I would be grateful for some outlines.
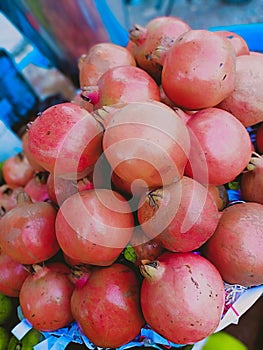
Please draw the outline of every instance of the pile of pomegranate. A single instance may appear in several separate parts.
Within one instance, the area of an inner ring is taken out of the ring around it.
[[[249,288],[263,283],[263,57],[261,53],[251,52],[243,38],[232,32],[193,29],[178,17],[156,17],[144,27],[137,25],[129,31],[130,40],[126,48],[109,42],[96,44],[79,58],[79,77],[80,91],[73,100],[49,106],[31,122],[23,138],[23,151],[5,161],[2,171],[5,183],[0,187],[0,292],[18,298],[23,315],[37,330],[50,332],[76,321],[85,336],[97,347],[117,348],[135,339],[142,327],[147,326],[174,344],[193,344],[205,338],[214,332],[223,316],[225,301],[224,283],[241,285]],[[235,184],[241,200],[233,202],[227,197],[230,184]],[[255,143],[251,141],[249,127],[256,131]]]

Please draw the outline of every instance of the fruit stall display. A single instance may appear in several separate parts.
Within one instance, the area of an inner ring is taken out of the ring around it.
[[[53,104],[33,118],[22,138],[22,151],[3,162],[0,192],[1,217],[0,222],[0,294],[8,314],[17,312],[15,324],[6,316],[8,327],[0,327],[1,339],[10,350],[15,342],[30,342],[34,350],[82,348],[94,349],[143,347],[197,349],[209,338],[240,318],[261,296],[263,289],[263,199],[262,195],[263,141],[263,54],[251,50],[242,36],[230,31],[193,29],[179,17],[155,17],[145,26],[135,25],[129,32],[129,41],[126,47],[104,42],[96,44],[79,58],[79,87],[74,100]]]

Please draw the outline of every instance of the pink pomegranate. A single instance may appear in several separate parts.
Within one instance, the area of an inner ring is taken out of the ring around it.
[[[213,333],[219,324],[223,312],[225,300],[225,293],[223,281],[216,267],[205,258],[200,255],[193,253],[179,253],[165,252],[155,261],[143,261],[140,268],[141,272],[144,277],[141,290],[141,304],[144,317],[146,321],[154,330],[167,339],[177,344],[191,344],[200,341]]]

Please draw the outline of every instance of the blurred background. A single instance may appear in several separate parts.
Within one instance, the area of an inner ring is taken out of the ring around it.
[[[6,1],[0,0],[0,71],[1,75],[0,84],[0,134],[5,126],[15,133],[19,135],[20,130],[29,120],[48,106],[54,103],[67,100],[71,100],[79,86],[78,81],[78,59],[81,55],[86,53],[93,44],[107,41],[124,46],[128,44],[128,32],[135,24],[144,25],[155,16],[176,16],[182,18],[194,29],[223,28],[233,30],[244,37],[247,41],[251,50],[261,51],[263,46],[263,0],[89,0],[12,0]]]

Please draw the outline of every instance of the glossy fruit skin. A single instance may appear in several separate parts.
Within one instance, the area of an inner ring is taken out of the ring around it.
[[[47,202],[37,202],[33,203],[25,193],[21,193],[21,202],[14,208],[5,214],[0,221],[0,245],[3,251],[16,261],[22,264],[32,264],[44,261],[52,257],[58,252],[59,248],[55,233],[55,220],[57,213],[57,209],[51,204]]]
[[[56,222],[56,236],[62,250],[69,258],[81,261],[86,264],[105,266],[112,264],[117,258],[130,239],[133,231],[134,219],[129,204],[123,196],[116,192],[106,189],[93,189],[74,194],[64,201],[58,211]]]
[[[128,65],[136,66],[135,60],[133,56],[128,49],[119,45],[112,43],[108,43],[98,43],[92,46],[87,53],[82,55],[78,60],[79,76],[79,84],[81,88],[85,86],[96,85],[100,77],[109,69],[117,66]]]
[[[24,316],[32,325],[36,330],[43,331],[50,331],[59,329],[69,324],[73,319],[70,307],[70,300],[74,287],[68,276],[63,273],[50,269],[47,267],[39,267],[35,272],[27,277],[22,286],[20,291],[19,298],[20,305]]]
[[[22,137],[22,146],[23,152],[31,166],[35,169],[36,172],[40,171],[44,171],[45,169],[39,164],[30,151],[28,147],[28,130],[26,130]]]
[[[28,181],[33,177],[35,171],[34,169],[29,162],[23,152],[21,152],[9,158],[4,162],[2,169],[2,174],[6,184],[10,185],[11,186],[25,186]]]
[[[263,217],[263,205],[258,203],[250,202],[245,202],[232,205],[223,210],[217,229],[205,245],[204,250],[204,254],[217,268],[226,282],[233,284],[239,284],[245,286],[251,286],[258,285],[263,283],[263,261],[262,257],[263,241],[262,237]]]
[[[22,285],[24,281],[30,273],[25,266],[12,259],[9,255],[5,254],[0,248],[0,292],[8,296],[13,297],[18,297]]]
[[[40,165],[47,171],[63,178],[78,179],[87,175],[90,170],[89,168],[96,162],[101,153],[101,143],[103,127],[97,122],[88,111],[73,103],[69,102],[55,104],[43,111],[41,115],[37,117],[29,128],[28,141],[28,148]]]
[[[161,103],[149,102],[138,102],[130,103],[114,113],[113,117],[109,120],[103,136],[103,145],[104,153],[114,172],[122,179],[130,185],[138,179],[138,186],[151,188],[161,186],[172,182],[182,177],[187,161],[190,146],[188,130],[182,119],[168,107],[163,108]]]
[[[165,252],[154,262],[142,265],[141,270],[145,278],[143,279],[141,291],[141,303],[143,314],[147,323],[157,332],[168,340],[178,344],[191,344],[203,339],[214,332],[220,321],[223,312],[225,295],[223,281],[217,269],[206,259],[199,254],[191,253],[179,253]]]
[[[191,142],[191,149],[189,159],[185,169],[185,175],[191,177],[204,184],[222,185],[234,180],[243,170],[247,165],[251,157],[251,143],[249,134],[242,123],[230,113],[219,108],[211,107],[202,110],[194,114],[187,124],[189,131]]]
[[[147,72],[140,68],[135,66],[119,66],[107,70],[100,78],[97,83],[98,93],[98,101],[95,100],[94,108],[96,109],[120,103],[154,100],[159,101],[160,99],[160,94],[158,85],[154,80]]]
[[[218,106],[232,113],[235,117],[239,119],[243,125],[247,127],[254,125],[263,121],[263,89],[262,85],[263,77],[263,54],[256,54],[238,56],[236,60],[236,72],[235,87],[232,93],[221,102]]]
[[[206,187],[191,178],[185,176],[179,180],[171,184],[155,190],[142,197],[139,204],[138,217],[142,229],[148,237],[155,239],[167,250],[175,252],[186,252],[195,250],[201,247],[211,236],[214,232],[218,223],[219,215],[216,203],[209,193]]]
[[[230,43],[224,38],[220,37],[214,33],[203,29],[194,29],[180,35],[166,54],[162,71],[162,85],[165,93],[171,101],[181,108],[193,110],[215,106],[228,96],[234,90],[235,74],[235,65],[236,57],[233,49]]]
[[[97,346],[105,348],[116,348],[125,344],[133,340],[139,333],[145,322],[141,312],[139,294],[140,287],[138,277],[132,269],[119,263],[115,263],[108,267],[104,267],[96,268],[91,274],[83,288],[76,288],[72,294],[71,303],[72,312],[75,319],[81,327],[83,333]]]

